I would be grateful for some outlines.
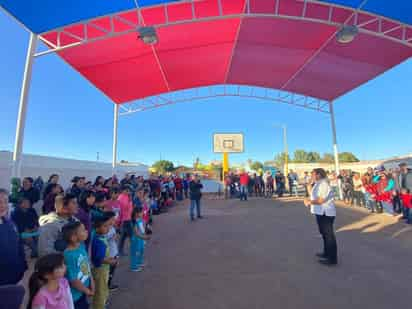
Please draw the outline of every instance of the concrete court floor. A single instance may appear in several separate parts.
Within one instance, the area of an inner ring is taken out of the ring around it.
[[[321,249],[321,241],[314,219],[299,200],[287,199],[281,201],[252,198],[247,202],[204,199],[203,204],[205,219],[189,223],[187,212],[188,202],[177,206],[168,213],[155,217],[153,240],[148,244],[146,257],[147,267],[143,273],[133,273],[128,270],[128,258],[123,258],[114,279],[122,288],[112,294],[110,308],[169,309],[252,309],[256,308],[309,309],[338,308],[367,309],[412,308],[412,227],[389,215],[371,215],[367,211],[355,207],[339,206],[336,226],[340,263],[338,267],[327,267],[318,264],[314,254]]]

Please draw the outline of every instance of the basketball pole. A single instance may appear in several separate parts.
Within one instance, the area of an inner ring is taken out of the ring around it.
[[[223,180],[224,182],[227,172],[228,174],[229,168],[229,156],[228,152],[224,152],[223,155]]]

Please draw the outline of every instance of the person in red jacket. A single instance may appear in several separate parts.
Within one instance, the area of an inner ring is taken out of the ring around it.
[[[408,224],[412,224],[412,210],[411,212],[412,204],[412,194],[411,194],[409,189],[405,188],[402,188],[401,191],[400,197],[402,201],[403,211],[403,218],[406,219]]]
[[[240,198],[241,202],[243,200],[247,201],[248,187],[249,180],[249,176],[246,172],[242,172],[240,175]]]

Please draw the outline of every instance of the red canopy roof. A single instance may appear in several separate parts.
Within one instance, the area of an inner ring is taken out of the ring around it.
[[[253,85],[279,89],[331,101],[412,56],[412,28],[371,14],[325,3],[305,3],[301,0],[254,0],[248,8],[245,0],[205,0],[192,3],[169,4],[141,9],[139,20],[135,10],[128,11],[67,27],[42,35],[53,46],[64,47],[57,53],[117,104],[167,92],[196,87],[221,84]],[[138,39],[134,25],[156,25],[159,43],[153,46],[147,45]],[[343,23],[358,25],[360,34],[349,44],[338,43],[334,37]],[[83,42],[77,46],[65,49],[69,44]]]

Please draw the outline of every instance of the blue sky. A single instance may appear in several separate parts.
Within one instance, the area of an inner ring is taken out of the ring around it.
[[[245,153],[231,156],[231,162],[240,162],[250,158],[261,161],[272,159],[275,153],[282,151],[282,137],[280,128],[273,127],[271,123],[285,123],[288,128],[289,150],[302,149],[324,152],[332,152],[332,141],[329,116],[309,110],[275,103],[235,98],[220,98],[189,103],[183,103],[119,118],[119,160],[137,161],[149,164],[161,157],[179,164],[191,164],[197,156],[203,161],[221,158],[212,152],[212,136],[214,132],[243,132],[245,136]],[[53,54],[36,59],[30,95],[24,144],[24,152],[29,153],[91,160],[95,160],[98,151],[102,161],[111,161],[113,106],[108,99],[70,67]],[[337,100],[335,108],[339,148],[343,151],[353,151],[360,159],[374,159],[412,153],[412,96],[411,92],[412,58],[406,62]],[[13,150],[19,95],[28,39],[28,34],[13,20],[0,11],[0,33],[3,43],[0,49],[0,150]]]

